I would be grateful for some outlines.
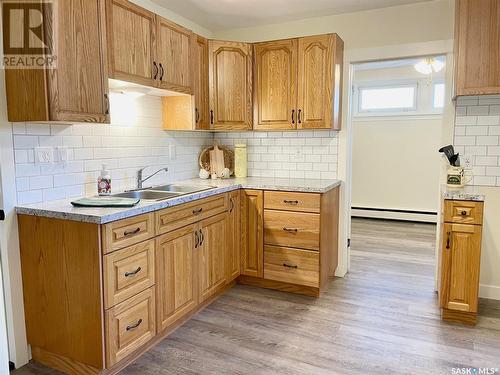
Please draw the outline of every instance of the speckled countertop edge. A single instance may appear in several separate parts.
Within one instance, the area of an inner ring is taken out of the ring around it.
[[[197,185],[208,185],[215,186],[214,188],[161,201],[148,201],[142,200],[137,206],[126,208],[73,207],[68,200],[15,207],[18,214],[68,220],[98,224],[103,224],[118,220],[151,212],[208,197],[228,192],[242,188],[246,189],[301,192],[324,193],[341,185],[341,180],[299,180],[254,178],[243,179],[213,180],[203,180],[197,179],[175,182],[175,184]]]
[[[442,197],[446,200],[453,200],[472,201],[485,202],[485,195],[477,191],[474,186],[468,186],[461,188],[453,188],[443,185],[441,188]]]

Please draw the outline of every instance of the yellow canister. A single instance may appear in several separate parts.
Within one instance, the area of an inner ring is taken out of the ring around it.
[[[235,177],[239,178],[246,177],[247,177],[247,148],[246,144],[235,144]]]

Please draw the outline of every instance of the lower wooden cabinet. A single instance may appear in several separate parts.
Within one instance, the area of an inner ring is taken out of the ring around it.
[[[442,315],[445,320],[456,321],[475,325],[478,309],[478,299],[482,230],[482,224],[463,224],[463,222],[482,223],[483,202],[444,201],[445,221],[442,225],[442,237],[440,267],[440,287],[439,296]],[[449,214],[455,212],[457,207],[464,207],[461,214]],[[482,213],[479,217],[477,213]]]
[[[195,233],[198,227],[194,224],[182,228],[161,236],[157,239],[156,254],[157,286],[157,314],[158,330],[162,331],[166,329],[179,319],[196,307],[198,300],[197,296],[195,246]]]
[[[242,246],[241,251],[241,274],[246,276],[263,277],[263,220],[264,192],[259,190],[241,190],[241,242]]]
[[[227,245],[226,266],[228,282],[233,280],[240,275],[241,263],[241,258],[240,254],[241,250],[241,233],[240,220],[241,216],[240,211],[240,191],[236,190],[229,194],[229,210],[227,226]]]

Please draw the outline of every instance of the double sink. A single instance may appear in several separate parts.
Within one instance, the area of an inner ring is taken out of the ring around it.
[[[212,189],[215,187],[211,186],[203,186],[185,185],[167,184],[169,185],[164,185],[146,188],[142,189],[133,190],[111,195],[114,197],[128,198],[132,198],[144,200],[159,201],[184,195]]]

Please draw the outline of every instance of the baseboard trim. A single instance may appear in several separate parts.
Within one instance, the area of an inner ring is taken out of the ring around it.
[[[494,286],[481,284],[479,288],[479,297],[487,299],[500,300],[500,287],[498,286]]]
[[[433,212],[392,209],[366,208],[368,207],[352,207],[351,212],[352,217],[368,218],[409,221],[418,222],[437,223],[437,213]]]

